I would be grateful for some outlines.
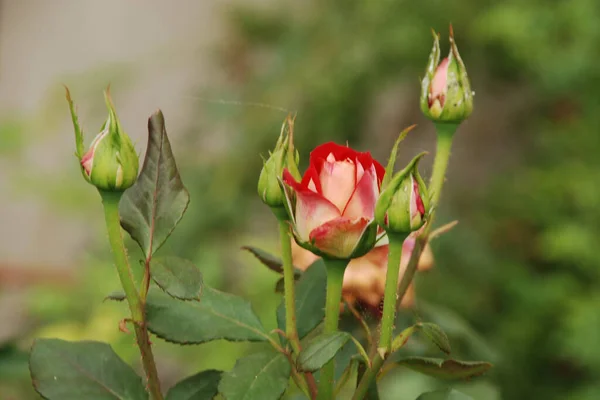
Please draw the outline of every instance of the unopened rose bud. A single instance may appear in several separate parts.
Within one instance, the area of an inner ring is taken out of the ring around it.
[[[123,191],[132,186],[136,182],[139,165],[139,159],[131,140],[123,131],[117,116],[108,91],[105,92],[105,99],[109,114],[107,119],[103,126],[101,131],[92,142],[88,151],[83,154],[83,137],[69,92],[67,90],[67,99],[70,105],[76,135],[77,153],[85,179],[99,189],[105,191]]]
[[[263,202],[272,208],[284,208],[286,200],[283,189],[281,185],[281,179],[285,168],[295,172],[297,177],[299,174],[297,164],[297,154],[293,145],[293,120],[289,115],[282,127],[280,136],[273,151],[264,163],[263,168],[260,174],[258,184],[258,194]]]
[[[418,161],[424,155],[422,154],[413,159],[409,165],[392,179],[381,195],[376,206],[375,213],[375,217],[378,224],[388,232],[405,234],[407,235],[421,228],[425,224],[428,211],[428,202],[427,189],[418,171]]]
[[[452,27],[450,27],[450,54],[440,62],[440,54],[439,35],[434,32],[434,43],[423,79],[420,103],[422,111],[425,116],[436,122],[460,123],[469,117],[473,109],[473,97],[466,69],[454,40]]]

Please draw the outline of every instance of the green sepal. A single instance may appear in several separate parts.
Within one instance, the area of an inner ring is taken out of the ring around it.
[[[411,125],[402,131],[399,136],[395,142],[389,157],[387,165],[385,170],[385,174],[381,184],[380,190],[384,190],[392,179],[394,167],[396,162],[397,157],[397,153],[399,145],[406,137],[410,131],[416,127],[416,125]]]
[[[428,61],[426,68],[424,77],[422,80],[421,89],[420,104],[422,112],[427,116],[431,115],[430,114],[429,109],[429,89],[434,75],[438,65],[439,65],[440,51],[439,34],[432,29],[432,33],[434,42]]]
[[[78,119],[77,110],[75,105],[71,97],[70,92],[67,86],[64,86],[66,91],[66,99],[69,105],[70,112],[74,129],[76,145],[76,155],[79,160],[83,157],[85,150],[83,132],[79,123]],[[82,167],[82,172],[84,172],[83,169]]]

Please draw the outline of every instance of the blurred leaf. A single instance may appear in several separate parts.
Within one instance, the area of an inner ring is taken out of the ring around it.
[[[176,298],[184,300],[199,300],[202,290],[203,281],[201,272],[194,264],[187,260],[177,257],[170,256],[153,259],[151,263],[151,276],[158,286],[168,294]]]
[[[427,375],[442,379],[463,379],[472,378],[483,374],[489,370],[492,366],[490,363],[477,361],[461,361],[450,359],[445,360],[443,359],[419,357],[407,357],[396,362],[393,364],[404,366]]]
[[[296,311],[298,334],[300,339],[307,335],[311,331],[324,319],[324,312],[326,292],[326,279],[327,281],[325,266],[320,258],[312,264],[302,275],[296,285]],[[285,305],[283,300],[277,310],[277,319],[280,329],[285,330]]]
[[[148,143],[143,166],[140,174],[135,184],[124,193],[120,203],[121,225],[140,246],[148,259],[167,239],[181,219],[189,203],[189,194],[181,180],[166,132],[164,118],[161,111],[157,111],[150,118],[148,124]]]
[[[451,348],[448,337],[442,329],[438,325],[431,323],[419,323],[418,325],[424,334],[443,352],[447,354],[451,354]]]
[[[252,310],[250,303],[239,297],[218,291],[205,285],[200,301],[185,302],[177,300],[157,290],[151,290],[147,299],[146,310],[148,329],[158,336],[168,341],[183,344],[196,344],[221,339],[232,341],[266,341],[269,337],[258,318]]]
[[[291,367],[286,357],[282,354],[273,350],[253,354],[238,360],[232,370],[223,374],[223,377],[219,385],[219,392],[228,400],[246,400],[250,399],[271,400],[275,400],[279,399],[287,387],[291,371]]]
[[[264,265],[271,270],[280,274],[283,274],[283,263],[281,259],[263,250],[250,246],[243,246],[242,249],[248,251],[252,254]],[[302,271],[298,269],[294,269],[294,276],[296,280],[302,275]]]
[[[285,291],[285,281],[283,277],[279,279],[278,279],[275,285],[275,292],[283,294]]]
[[[264,265],[271,270],[280,274],[283,274],[283,263],[281,259],[263,250],[250,246],[243,246],[242,249],[248,251],[252,254]]]
[[[218,392],[218,388],[222,375],[222,371],[212,370],[207,370],[188,377],[174,385],[167,393],[166,400],[212,400]]]
[[[347,343],[350,338],[350,334],[343,332],[334,332],[332,333],[325,333],[316,337],[310,341],[304,349],[300,353],[296,363],[299,371],[315,371],[319,369],[336,355],[343,345]]]
[[[142,379],[125,363],[120,359],[108,344],[94,341],[70,342],[57,339],[37,339],[32,347],[30,359],[30,366],[33,385],[37,392],[45,398],[52,400],[79,400],[83,399],[98,400],[112,400],[116,399],[129,400],[148,399],[148,395],[145,389]]]
[[[114,291],[105,297],[103,301],[109,300],[118,301],[123,301],[126,299],[126,295],[124,292],[120,291]]]
[[[453,389],[443,389],[421,394],[416,400],[474,400],[470,397]]]

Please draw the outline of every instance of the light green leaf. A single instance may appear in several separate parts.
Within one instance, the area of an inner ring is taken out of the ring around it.
[[[301,276],[296,285],[296,311],[298,334],[300,339],[307,335],[311,331],[324,319],[324,312],[326,293],[326,286],[327,278],[325,266],[323,260],[319,259],[312,264]],[[280,329],[285,330],[285,305],[283,300],[277,310],[277,319]]]
[[[447,354],[451,354],[451,348],[448,337],[442,329],[438,325],[431,323],[419,323],[418,325],[427,338],[433,343],[442,351]]]
[[[304,349],[300,353],[297,360],[297,364],[298,370],[305,371],[316,371],[333,358],[346,342],[350,339],[350,335],[346,332],[335,332],[322,334],[312,339]]]
[[[269,338],[257,316],[253,312],[249,303],[242,298],[213,289],[205,286],[200,301],[181,302],[157,290],[151,290],[148,297],[146,307],[147,322],[149,330],[158,336],[168,341],[183,344],[197,344],[219,339],[223,339],[231,341],[265,341]]]
[[[421,373],[438,378],[451,380],[472,378],[483,374],[493,367],[491,363],[478,361],[462,361],[450,359],[445,360],[436,358],[414,357],[409,357],[397,361],[395,364],[407,367]]]
[[[407,135],[416,125],[412,125],[403,130],[400,134],[393,146],[386,166],[385,173],[384,177],[381,184],[381,190],[385,189],[389,183],[393,176],[397,155],[398,148],[400,143],[405,139]]]
[[[218,392],[218,386],[222,375],[222,371],[212,370],[206,370],[186,378],[179,382],[168,391],[166,398],[166,400],[212,400]]]
[[[202,291],[203,280],[201,272],[194,264],[187,260],[177,257],[170,256],[153,259],[151,263],[151,276],[158,286],[168,294],[178,299],[187,300],[199,299]]]
[[[453,389],[443,389],[421,394],[416,400],[474,400],[469,396],[464,394]]]
[[[166,240],[181,219],[189,203],[189,194],[181,180],[166,132],[164,118],[161,111],[157,111],[150,118],[148,124],[149,131],[147,148],[144,163],[140,174],[135,184],[129,189],[125,191],[120,203],[121,225],[140,246],[148,259]]]
[[[144,400],[149,398],[142,379],[124,362],[120,359],[108,344],[94,341],[70,342],[57,339],[37,339],[34,343],[30,356],[30,366],[31,376],[34,388],[44,398],[52,400],[79,400],[83,399],[96,400]]]
[[[279,400],[288,385],[289,379],[291,372],[291,367],[288,361],[284,355],[273,350],[263,352],[258,353],[239,359],[234,367],[231,371],[224,373],[219,386],[219,392],[228,400],[252,400],[256,399],[265,400]]]

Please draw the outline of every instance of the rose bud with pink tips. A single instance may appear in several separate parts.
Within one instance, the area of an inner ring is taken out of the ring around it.
[[[139,165],[139,159],[131,140],[123,131],[108,91],[105,91],[105,100],[109,113],[108,117],[100,132],[92,142],[88,151],[84,153],[83,135],[74,106],[67,88],[67,98],[70,108],[76,136],[76,155],[79,160],[84,178],[100,190],[120,192],[132,186],[136,182]]]
[[[377,226],[374,220],[376,203],[380,193],[380,189],[385,170],[368,152],[362,153],[347,147],[330,142],[319,146],[313,150],[310,156],[310,164],[301,181],[297,181],[287,169],[284,170],[283,179],[286,190],[287,206],[296,242],[301,246],[320,256],[332,259],[348,259],[360,257],[370,251],[376,243]]]
[[[384,189],[377,203],[375,213],[375,217],[378,224],[389,233],[407,235],[421,228],[426,221],[429,210],[429,204],[426,185],[424,183],[418,171],[418,163],[420,159],[426,153],[421,153],[412,160],[406,168],[395,175]]]
[[[452,27],[450,27],[450,54],[440,62],[440,52],[439,35],[433,31],[434,43],[422,82],[420,105],[424,115],[435,122],[452,123],[460,123],[469,117],[473,109],[473,95],[465,66],[461,58],[454,40]]]

